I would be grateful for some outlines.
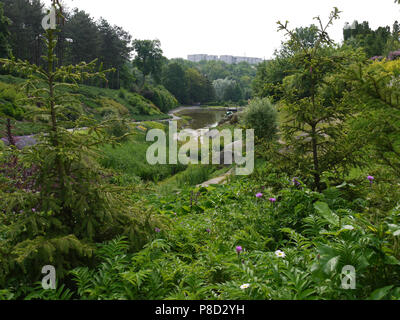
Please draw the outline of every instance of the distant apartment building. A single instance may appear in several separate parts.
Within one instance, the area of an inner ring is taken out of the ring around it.
[[[249,62],[249,58],[245,57],[235,57],[236,63],[245,62]]]
[[[216,55],[206,55],[206,60],[209,61],[216,61],[218,60],[218,56]]]
[[[246,58],[249,59],[246,61],[250,64],[258,64],[264,61],[262,60],[264,59],[259,58],[255,58],[251,57],[250,58]]]
[[[236,63],[236,57],[228,55],[221,55],[219,59],[219,60],[224,62],[228,64],[232,64]]]
[[[188,60],[193,62],[208,61],[222,61],[228,64],[233,64],[242,62],[246,62],[250,64],[258,64],[260,63],[264,60],[260,58],[248,57],[243,57],[227,55],[222,55],[219,57],[216,55],[198,54],[194,54],[196,55],[188,55]]]
[[[192,55],[188,55],[188,60],[194,62],[207,61],[207,59],[208,55],[206,54],[196,54]]]

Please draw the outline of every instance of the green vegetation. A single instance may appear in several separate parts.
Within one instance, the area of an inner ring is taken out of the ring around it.
[[[6,70],[23,70],[30,76],[28,93],[33,104],[38,106],[32,113],[51,119],[45,127],[45,134],[38,137],[40,142],[27,150],[19,152],[10,147],[4,155],[0,194],[2,206],[0,220],[1,247],[0,280],[2,288],[6,283],[12,286],[37,280],[44,261],[50,261],[56,266],[61,277],[65,276],[71,267],[78,266],[92,257],[96,242],[110,240],[122,232],[131,237],[131,247],[140,247],[150,227],[150,217],[143,212],[135,211],[122,192],[107,179],[107,173],[100,168],[96,162],[99,144],[114,141],[107,138],[102,129],[108,125],[108,121],[92,126],[87,133],[72,133],[59,126],[68,111],[65,106],[78,104],[72,94],[65,94],[60,88],[65,87],[74,88],[82,78],[105,78],[105,73],[101,71],[96,72],[94,63],[89,64],[83,63],[76,66],[54,68],[56,41],[56,30],[50,29],[46,31],[48,67],[44,69],[20,60],[1,60]],[[58,18],[63,18],[59,9]],[[47,91],[42,89],[45,82]],[[79,118],[74,124],[80,123]],[[69,81],[73,83],[66,83],[61,81]]]
[[[244,62],[231,65],[221,61],[203,61],[196,63],[180,59],[173,59],[163,68],[162,84],[183,104],[190,104],[200,102],[204,104],[211,103],[217,103],[230,102],[235,104],[239,103],[242,105],[246,104],[247,100],[251,98],[251,84],[256,74],[256,67]]]
[[[9,41],[10,34],[9,29],[11,22],[4,14],[4,7],[3,3],[0,3],[0,58],[5,58],[10,56],[11,52]]]
[[[272,104],[268,98],[257,98],[252,101],[246,109],[243,115],[243,121],[246,127],[255,129],[255,136],[260,139],[267,141],[271,141],[272,139],[276,137],[277,129],[277,112]]]
[[[132,44],[135,52],[136,52],[136,56],[133,62],[133,64],[142,72],[143,80],[141,85],[142,89],[146,81],[146,76],[152,75],[154,79],[159,81],[163,59],[161,47],[161,44],[159,40],[141,40],[135,39]]]
[[[101,88],[83,85],[80,85],[74,88],[62,88],[61,91],[76,95],[80,103],[69,110],[69,119],[76,119],[79,114],[83,114],[90,118],[100,121],[110,116],[125,117],[138,121],[147,120],[168,119],[169,117],[165,112],[177,106],[177,103],[174,97],[162,87],[155,87],[149,86],[146,95],[150,98],[147,99],[141,95],[123,89],[117,90]],[[0,123],[4,123],[4,117],[10,117],[17,121],[14,125],[14,135],[26,135],[41,132],[47,119],[42,118],[41,122],[32,123],[31,118],[27,112],[33,107],[26,104],[27,97],[19,87],[23,81],[23,79],[10,76],[0,76],[0,115],[3,119],[0,119]],[[65,123],[66,127],[73,128],[72,123]],[[83,122],[80,126],[87,126]]]
[[[344,37],[344,41],[349,45],[355,48],[363,48],[368,58],[382,56],[388,56],[390,52],[398,50],[400,42],[399,41],[399,34],[400,28],[398,23],[396,20],[394,23],[391,31],[389,26],[379,27],[375,30],[371,29],[367,20],[360,24],[358,21],[354,21],[352,25],[343,30]]]
[[[398,260],[394,257],[399,251],[383,253],[384,248],[378,249],[377,244],[384,242],[393,246],[395,239],[394,233],[398,230],[389,221],[400,214],[396,210],[389,213],[387,217],[388,221],[378,225],[370,223],[368,213],[357,215],[357,211],[368,203],[360,199],[346,200],[340,188],[329,189],[323,194],[315,193],[308,189],[291,186],[281,177],[280,192],[270,188],[264,191],[263,197],[256,200],[255,194],[262,187],[252,179],[241,179],[226,186],[211,187],[187,191],[176,196],[172,195],[161,200],[155,195],[149,199],[158,207],[161,214],[171,219],[171,228],[157,228],[153,239],[139,252],[126,256],[129,241],[120,238],[100,246],[96,253],[101,262],[95,268],[81,267],[71,272],[78,289],[74,293],[81,299],[178,299],[182,300],[257,299],[398,299],[400,293],[396,283],[398,272]],[[353,265],[357,271],[357,290],[340,289],[342,266]],[[269,170],[256,172],[260,176],[267,174],[276,181],[277,176],[272,177]],[[277,203],[268,202],[269,196],[277,196]],[[46,298],[47,293],[42,291],[33,296]],[[373,270],[377,267],[385,269],[385,273],[377,273]],[[240,246],[243,250],[238,254],[235,248]],[[249,284],[248,289],[240,289],[244,284]],[[285,255],[279,255],[280,249]],[[105,285],[108,280],[111,286]]]
[[[165,179],[185,169],[185,166],[180,165],[162,166],[149,165],[146,159],[146,151],[152,143],[146,141],[146,133],[142,132],[137,129],[133,129],[135,133],[125,142],[118,145],[107,145],[101,148],[101,152],[103,156],[100,162],[104,167],[112,169],[118,172],[130,181],[141,181],[139,180],[157,182]],[[144,125],[150,129],[156,127],[153,123],[152,125]],[[161,128],[165,129],[163,125],[158,125],[157,128]]]
[[[0,59],[5,75],[0,78],[1,113],[11,139],[9,119],[30,121],[41,126],[37,144],[21,150],[0,144],[0,299],[89,299],[196,299],[219,300],[224,299],[365,300],[400,299],[400,119],[400,60],[373,61],[367,57],[363,48],[353,50],[348,43],[336,44],[329,37],[329,28],[339,17],[340,11],[335,7],[326,24],[317,16],[318,25],[291,30],[287,23],[278,23],[278,29],[286,33],[287,38],[273,60],[259,65],[253,87],[255,97],[244,110],[218,129],[256,129],[255,170],[250,176],[229,176],[225,184],[196,187],[204,181],[224,174],[235,166],[211,165],[150,165],[146,160],[146,131],[154,128],[166,130],[166,124],[148,121],[137,125],[131,119],[160,117],[177,104],[170,91],[180,100],[211,102],[211,81],[241,85],[238,80],[221,73],[215,80],[204,75],[208,63],[197,65],[176,61],[165,64],[158,80],[157,71],[142,71],[140,89],[134,80],[125,88],[117,90],[85,85],[106,83],[108,70],[102,70],[96,61],[66,67],[56,64],[57,35],[63,30],[46,30],[47,66],[16,59]],[[41,285],[41,267],[54,264],[57,272],[57,290],[44,290]],[[352,291],[343,286],[343,269],[350,266],[355,269],[356,283]],[[64,129],[68,126],[78,128],[84,125],[89,128],[74,133]],[[64,19],[58,1],[54,0],[59,20]],[[154,43],[160,60],[159,44]]]
[[[222,61],[202,61],[194,65],[211,81],[214,81],[220,79],[228,79],[234,82],[233,86],[227,87],[233,90],[227,93],[223,100],[228,101],[238,102],[242,100],[246,101],[252,97],[251,88],[252,82],[256,74],[256,67],[245,62],[241,62],[236,64],[228,64]]]

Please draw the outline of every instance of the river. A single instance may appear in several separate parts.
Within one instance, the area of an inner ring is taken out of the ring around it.
[[[191,118],[189,125],[189,128],[195,130],[207,128],[212,128],[217,126],[220,120],[224,118],[228,110],[227,108],[217,108],[195,107],[181,107],[170,112],[170,116],[171,114],[175,120],[183,116],[187,116]]]

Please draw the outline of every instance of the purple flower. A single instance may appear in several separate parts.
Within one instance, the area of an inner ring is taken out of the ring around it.
[[[256,196],[258,198],[262,198],[263,194],[261,193],[257,193]]]
[[[392,61],[393,60],[394,60],[400,56],[400,51],[392,51],[394,52],[390,52],[388,56],[388,60]]]
[[[158,233],[162,232],[161,231],[159,228],[155,228],[155,232]]]
[[[297,186],[301,185],[299,184],[301,183],[297,180],[298,178],[299,177],[294,177],[292,180],[293,184]]]
[[[372,184],[375,178],[372,176],[368,176],[367,178],[369,181],[372,186]]]
[[[211,233],[211,230],[210,229],[206,229],[206,231],[207,233]]]
[[[369,59],[374,61],[377,60],[382,60],[383,58],[383,56],[373,56],[375,57],[372,57]]]
[[[36,212],[36,209],[34,208],[32,208],[32,212]]]
[[[242,250],[243,250],[241,246],[237,246],[236,248],[236,252],[239,254],[240,254]]]
[[[268,200],[272,203],[275,203],[277,201],[276,198],[271,198]]]

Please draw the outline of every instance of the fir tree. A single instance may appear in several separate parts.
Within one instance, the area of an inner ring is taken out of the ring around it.
[[[353,162],[354,158],[352,154],[359,149],[347,142],[347,129],[346,119],[352,114],[351,105],[344,102],[346,87],[345,81],[337,76],[342,73],[345,66],[356,60],[359,53],[348,50],[338,50],[334,48],[333,43],[327,32],[328,27],[339,17],[339,12],[336,7],[331,13],[328,23],[324,25],[319,17],[315,18],[319,21],[318,38],[310,45],[305,45],[299,38],[297,33],[288,29],[287,22],[283,24],[279,22],[279,30],[285,30],[290,37],[289,43],[292,47],[292,54],[290,61],[294,68],[294,72],[285,78],[282,85],[283,98],[281,101],[284,117],[280,130],[287,145],[286,152],[281,152],[280,156],[284,157],[293,169],[297,169],[299,174],[306,177],[310,174],[313,178],[313,184],[316,190],[322,191],[321,177],[324,171],[335,169],[343,169]]]
[[[62,277],[66,271],[92,256],[94,243],[112,239],[116,235],[124,232],[130,236],[131,244],[136,246],[140,241],[137,233],[143,234],[150,229],[148,217],[143,220],[145,224],[141,226],[136,222],[139,218],[132,213],[136,211],[124,195],[123,189],[107,183],[107,173],[99,167],[95,159],[99,157],[97,148],[100,144],[113,142],[107,136],[105,128],[114,120],[107,121],[100,124],[93,124],[87,132],[71,132],[63,128],[62,124],[68,120],[64,115],[72,105],[79,101],[64,88],[73,88],[83,80],[99,77],[106,81],[105,75],[106,71],[95,71],[96,61],[71,66],[57,67],[55,51],[57,43],[57,30],[47,29],[44,39],[48,54],[43,58],[46,62],[46,67],[15,59],[0,59],[5,67],[11,70],[18,70],[28,77],[25,87],[29,94],[29,103],[37,106],[33,113],[48,119],[47,130],[37,137],[39,143],[32,147],[20,151],[9,149],[2,172],[4,179],[1,180],[0,195],[2,206],[0,214],[0,284],[9,278],[21,281],[37,280],[41,275],[40,270],[45,265],[55,265],[58,276]],[[63,19],[58,1],[54,0],[52,5],[57,8],[57,13],[59,20]],[[81,118],[74,122],[75,127],[82,127],[82,120],[89,120]],[[10,163],[10,159],[19,159],[14,163]]]

